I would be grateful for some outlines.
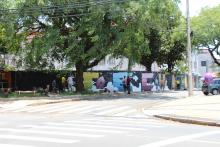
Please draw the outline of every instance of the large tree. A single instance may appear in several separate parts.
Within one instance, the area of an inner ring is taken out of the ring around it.
[[[40,1],[36,0],[27,0],[19,4],[19,10],[20,16],[17,24],[22,32],[26,32],[27,38],[25,46],[25,50],[21,50],[23,55],[25,54],[26,67],[37,70],[40,69],[53,69],[55,61],[68,63],[72,68],[76,67],[76,90],[79,92],[84,90],[83,79],[83,72],[99,63],[109,52],[109,50],[114,43],[116,32],[112,25],[111,15],[114,13],[113,8],[108,1],[82,1],[60,0],[44,0]]]
[[[16,2],[11,1],[13,0],[1,0],[0,3],[0,54],[4,55],[3,56],[10,53],[15,53],[20,47],[20,43],[22,36],[22,34],[17,34],[17,33],[12,22],[19,16],[15,13],[11,13],[9,12],[13,9],[11,8],[15,8],[15,4]],[[3,61],[1,67],[7,66]],[[5,59],[1,60],[4,61]]]
[[[150,12],[146,13],[150,16],[146,16],[145,24],[144,25],[146,26],[144,32],[145,37],[148,41],[149,51],[150,49],[150,54],[143,54],[141,57],[140,63],[144,65],[147,69],[149,71],[151,71],[151,64],[155,61],[163,63],[166,63],[166,60],[161,62],[161,58],[163,58],[164,57],[163,50],[161,50],[170,40],[170,34],[174,29],[174,28],[178,27],[180,23],[181,13],[179,9],[178,4],[179,1],[175,0],[166,0],[162,1],[158,0],[151,1],[150,0],[148,5],[147,6],[147,10]],[[168,47],[167,50],[169,49]]]
[[[158,62],[162,61],[160,55],[165,56],[160,53],[162,48],[167,41],[169,41],[170,32],[180,24],[181,13],[179,9],[177,0],[162,0],[164,1],[158,0],[142,0],[138,1],[132,1],[123,7],[120,13],[124,19],[120,19],[116,21],[117,27],[120,31],[119,46],[115,51],[116,55],[118,53],[127,57],[133,62],[140,63],[145,66],[148,71],[151,71],[151,65],[154,61],[158,61]],[[166,38],[166,40],[163,39]]]
[[[217,6],[212,8],[204,8],[198,16],[192,18],[192,28],[194,32],[193,44],[198,48],[203,47],[207,48],[215,63],[220,66],[220,61],[216,58],[220,57],[220,14],[220,5]]]

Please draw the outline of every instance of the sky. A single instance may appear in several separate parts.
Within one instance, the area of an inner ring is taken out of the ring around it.
[[[190,10],[190,16],[194,16],[198,15],[201,9],[202,8],[208,6],[208,7],[212,7],[220,4],[220,0],[189,0]],[[183,13],[184,16],[186,13],[186,0],[181,0],[181,2],[180,7]]]

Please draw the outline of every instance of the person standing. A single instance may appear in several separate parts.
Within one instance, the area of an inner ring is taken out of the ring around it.
[[[164,92],[165,86],[165,81],[164,77],[162,78],[161,79],[160,83],[160,87],[162,91],[163,92]]]
[[[127,80],[127,86],[128,94],[130,94],[131,89],[130,88],[131,84],[130,86],[131,80],[131,79],[128,75]]]
[[[69,75],[68,80],[67,78],[68,88],[69,91],[73,91],[73,79],[72,75]]]
[[[61,79],[62,91],[64,92],[66,88],[66,80],[65,76],[62,76]]]
[[[55,94],[57,91],[57,86],[55,78],[52,82],[52,90]]]
[[[127,80],[125,75],[122,81],[123,87],[124,92],[126,92],[127,88]]]

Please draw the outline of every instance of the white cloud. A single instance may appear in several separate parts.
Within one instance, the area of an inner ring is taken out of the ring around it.
[[[213,7],[220,4],[220,0],[189,0],[190,10],[190,16],[194,16],[199,14],[200,10],[204,7]],[[184,16],[186,13],[186,0],[181,0],[181,2],[180,7],[183,13]]]

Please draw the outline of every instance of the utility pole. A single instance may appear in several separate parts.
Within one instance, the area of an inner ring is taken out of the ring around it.
[[[191,34],[190,24],[190,20],[189,5],[189,0],[186,0],[186,13],[187,17],[186,15],[187,19],[187,46],[188,62],[188,94],[189,96],[193,96],[193,90],[192,75],[192,63],[191,48],[191,37],[190,33]]]

